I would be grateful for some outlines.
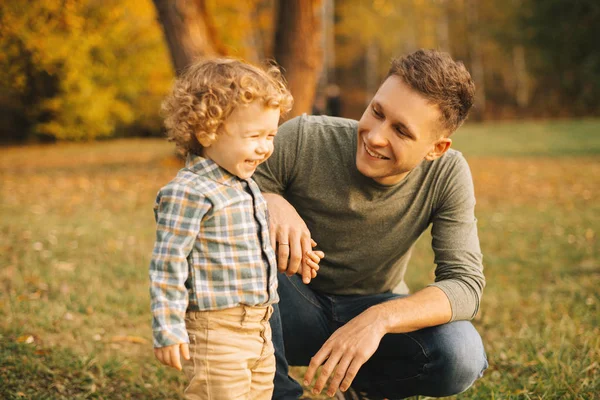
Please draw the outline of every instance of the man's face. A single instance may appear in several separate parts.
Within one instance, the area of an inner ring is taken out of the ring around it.
[[[242,179],[250,178],[259,164],[267,160],[273,152],[273,141],[277,131],[280,113],[279,109],[266,107],[260,101],[255,101],[247,105],[241,105],[236,108],[224,123],[223,130],[212,143],[203,143],[203,156],[212,160],[232,174]]]
[[[442,155],[450,146],[452,140],[441,136],[440,112],[437,106],[429,103],[425,98],[405,84],[401,78],[391,75],[380,87],[359,122],[356,161],[357,168],[364,175],[383,185],[392,185],[399,182],[424,159],[432,160]]]

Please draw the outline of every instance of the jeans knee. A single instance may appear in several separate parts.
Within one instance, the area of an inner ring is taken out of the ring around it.
[[[478,378],[482,376],[483,372],[487,366],[487,362],[484,357],[475,357],[462,354],[458,357],[454,354],[445,360],[443,368],[443,373],[439,382],[440,395],[447,396],[454,395],[463,392],[473,385]]]
[[[454,395],[465,391],[481,376],[488,365],[481,339],[479,335],[470,323],[467,328],[455,331],[453,335],[447,337],[449,340],[442,340],[439,346],[433,354],[434,358],[429,366],[431,370],[431,378],[436,382],[431,388],[436,392],[428,394],[440,397]]]

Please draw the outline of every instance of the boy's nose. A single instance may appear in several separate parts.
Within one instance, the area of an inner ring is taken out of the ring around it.
[[[270,150],[272,145],[269,141],[260,141],[255,151],[259,154],[264,154],[269,153]]]

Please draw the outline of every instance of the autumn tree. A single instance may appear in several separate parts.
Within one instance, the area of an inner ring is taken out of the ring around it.
[[[169,0],[153,0],[167,41],[175,70],[178,74],[196,58],[208,57],[218,55],[224,55],[226,51],[221,44],[207,9],[206,0],[173,1]]]
[[[14,140],[40,136],[59,139],[82,140],[111,136],[120,131],[158,130],[160,125],[157,109],[170,84],[172,76],[152,5],[141,0],[69,1],[38,0],[26,4],[19,0],[4,0],[0,5],[0,112],[2,133]]]
[[[544,108],[550,115],[587,115],[600,113],[600,48],[597,41],[600,36],[600,3],[595,0],[583,0],[574,2],[567,0],[528,0],[523,2],[521,18],[522,27],[526,34],[526,44],[532,68],[538,81],[532,102]]]
[[[294,107],[288,116],[293,116],[311,112],[318,78],[321,71],[322,57],[320,46],[321,25],[320,12],[321,0],[287,0],[271,1],[249,0],[245,2],[230,1],[184,0],[179,1],[153,0],[157,10],[172,56],[174,68],[178,73],[196,58],[224,55],[240,57],[253,62],[261,62],[265,58],[273,58],[282,67],[295,101]],[[268,14],[267,8],[273,9],[271,25],[265,28],[262,16]],[[273,40],[263,40],[265,30],[273,36]],[[223,37],[234,38],[228,45]],[[219,18],[221,23],[214,23]]]
[[[311,113],[313,103],[323,56],[321,52],[320,41],[321,33],[320,0],[280,0],[279,4],[277,25],[275,37],[274,55],[276,60],[284,69],[290,90],[295,100],[290,116],[300,115],[304,113]]]

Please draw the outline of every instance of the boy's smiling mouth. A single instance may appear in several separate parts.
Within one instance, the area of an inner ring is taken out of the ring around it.
[[[263,159],[259,159],[261,160],[246,160],[245,163],[252,167],[256,167],[265,160]]]
[[[363,145],[368,155],[374,158],[385,160],[388,160],[389,158],[382,155],[372,150],[367,146],[365,142],[363,142]]]

